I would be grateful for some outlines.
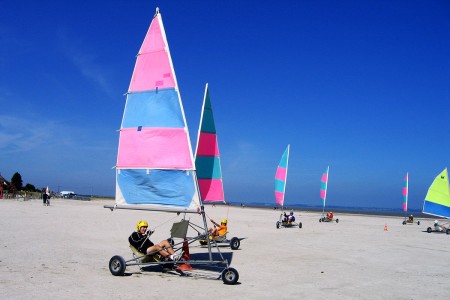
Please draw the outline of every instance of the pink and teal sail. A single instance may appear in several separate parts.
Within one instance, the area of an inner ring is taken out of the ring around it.
[[[327,192],[328,181],[329,169],[329,165],[322,175],[321,179],[320,198],[322,199],[323,205],[323,209],[325,209]]]
[[[116,170],[116,205],[144,204],[149,209],[172,211],[196,211],[200,204],[198,193],[196,176],[192,151],[182,103],[165,32],[161,16],[157,10],[139,51],[127,95],[120,132]]]
[[[201,198],[203,203],[210,203],[225,202],[219,151],[217,135],[213,111],[210,99],[208,84],[206,84],[203,103],[195,158],[195,162]]]
[[[403,200],[402,204],[403,206],[403,210],[406,214],[407,210],[408,200],[408,183],[409,185],[408,178],[408,174],[407,172],[403,182],[402,194]]]
[[[281,206],[285,205],[284,204],[285,193],[286,187],[287,176],[288,166],[289,154],[290,146],[289,144],[283,154],[277,169],[275,177],[275,195],[276,203]]]

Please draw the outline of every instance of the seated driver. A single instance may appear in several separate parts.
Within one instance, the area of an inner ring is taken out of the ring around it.
[[[435,230],[440,231],[446,230],[447,229],[444,225],[440,225],[438,222],[438,220],[435,220],[434,223]]]
[[[290,211],[290,215],[288,217],[288,222],[290,223],[295,221],[294,212],[292,211]]]
[[[327,213],[327,218],[330,220],[332,220],[334,216],[333,213],[334,212],[329,211],[331,212]]]
[[[412,213],[409,217],[409,222],[413,222],[413,216]]]
[[[222,236],[226,234],[227,232],[227,221],[226,219],[222,219],[220,225],[213,220],[211,218],[210,220],[214,225],[214,229],[210,228],[208,230],[211,234],[212,237]]]
[[[148,255],[152,255],[158,252],[165,258],[172,261],[178,260],[179,256],[175,254],[173,249],[170,243],[166,240],[161,241],[160,243],[156,244],[150,241],[149,237],[154,232],[150,231],[147,231],[148,226],[148,222],[142,220],[137,223],[136,228],[137,230],[130,235],[128,239],[130,244],[140,252]]]

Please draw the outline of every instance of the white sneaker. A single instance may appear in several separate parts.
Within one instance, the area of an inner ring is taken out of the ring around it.
[[[179,261],[181,259],[181,255],[177,254],[172,254],[171,256],[170,254],[170,259],[173,261]]]

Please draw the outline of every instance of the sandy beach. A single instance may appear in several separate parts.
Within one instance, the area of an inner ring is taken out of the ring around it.
[[[450,235],[424,232],[432,224],[432,220],[421,220],[421,225],[414,224],[402,225],[402,217],[335,214],[340,223],[319,223],[320,213],[296,211],[295,215],[303,228],[276,228],[275,224],[279,217],[279,210],[218,206],[206,206],[207,216],[217,221],[228,216],[229,239],[234,236],[244,238],[238,251],[222,246],[221,251],[232,259],[231,266],[239,271],[239,282],[235,285],[226,285],[214,276],[201,275],[188,277],[152,271],[143,272],[136,266],[127,267],[126,276],[112,276],[107,264],[114,254],[128,259],[132,257],[127,240],[139,219],[146,219],[155,230],[152,240],[158,241],[169,237],[172,223],[182,217],[175,214],[155,212],[120,210],[112,211],[102,206],[114,203],[109,200],[79,201],[75,200],[52,199],[51,206],[45,208],[40,200],[0,200],[0,207],[0,293],[3,299],[94,299],[136,299],[144,297],[162,297],[170,299],[239,299],[324,299],[433,299],[445,297],[448,292]],[[190,246],[191,256],[206,251],[196,243]],[[196,215],[189,216],[193,222],[199,219]]]

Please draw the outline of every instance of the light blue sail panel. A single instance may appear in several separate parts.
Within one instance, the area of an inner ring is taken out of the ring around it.
[[[185,127],[177,92],[172,88],[167,89],[161,89],[157,91],[153,91],[137,92],[128,94],[122,124],[122,128],[135,128],[140,126],[144,127],[181,128]]]
[[[191,203],[195,193],[195,186],[193,183],[193,172],[180,171],[176,170],[151,170],[147,175],[147,170],[143,169],[121,169],[117,176],[117,182],[121,192],[126,200],[126,204],[154,204],[168,206],[188,207]]]
[[[442,217],[449,218],[450,218],[450,207],[446,206],[436,203],[428,201],[424,201],[424,203],[423,212],[429,214]]]
[[[200,179],[220,179],[222,178],[220,165],[220,158],[218,157],[206,156],[197,156],[196,158],[197,178]]]
[[[284,193],[285,189],[286,182],[281,180],[275,180],[275,191]]]

